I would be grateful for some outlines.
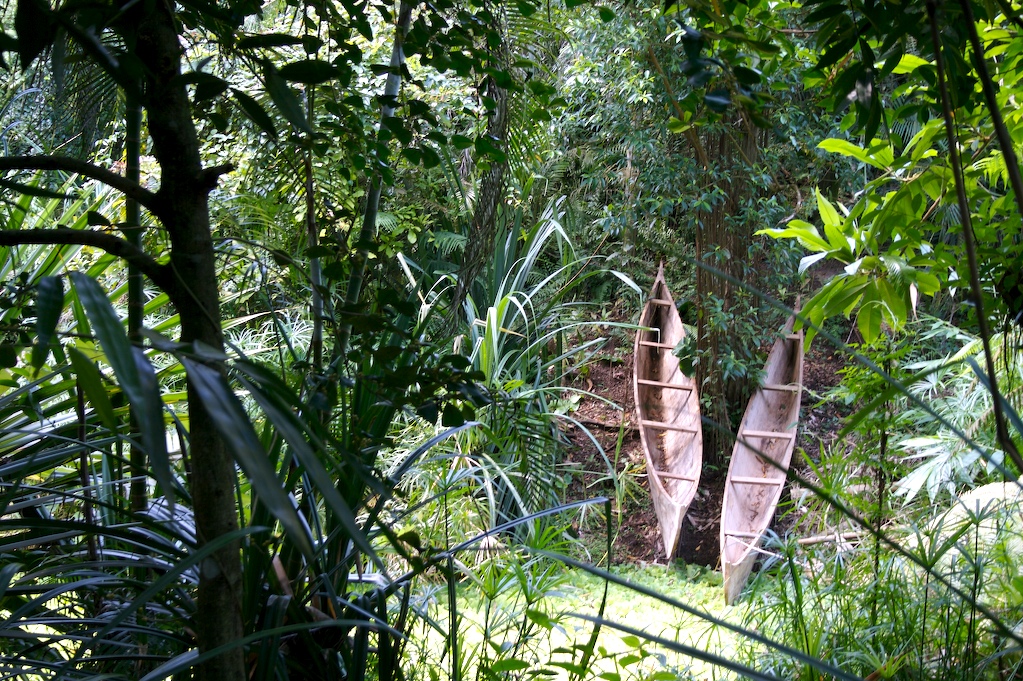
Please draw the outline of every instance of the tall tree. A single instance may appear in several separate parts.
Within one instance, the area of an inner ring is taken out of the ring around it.
[[[183,50],[179,35],[181,20],[169,3],[148,3],[98,8],[70,3],[55,10],[38,0],[19,3],[15,26],[18,34],[17,51],[24,69],[67,34],[147,111],[148,130],[161,174],[160,188],[152,193],[133,180],[88,162],[55,155],[0,158],[0,169],[6,171],[57,170],[75,173],[103,182],[125,194],[157,218],[170,240],[170,261],[161,264],[131,241],[109,233],[52,229],[2,233],[2,243],[78,243],[97,247],[126,260],[166,292],[181,317],[181,342],[202,343],[218,352],[223,351],[219,290],[209,216],[209,194],[228,167],[204,167],[181,66]],[[234,500],[234,464],[194,383],[188,382],[190,438],[194,475],[190,485],[195,507],[197,537],[201,544],[213,541],[238,529]],[[242,633],[240,571],[237,542],[227,542],[201,566],[196,626],[201,650],[210,650],[240,639]],[[244,677],[241,648],[235,647],[202,665],[202,678],[241,681]],[[121,47],[113,48],[96,37],[105,27],[118,37]]]
[[[243,21],[262,12],[261,3],[245,0],[213,5],[200,0],[179,2],[119,2],[100,6],[77,0],[52,5],[46,0],[20,0],[15,21],[16,39],[3,33],[0,48],[16,55],[20,68],[41,70],[60,61],[46,58],[70,41],[85,59],[104,71],[144,113],[143,130],[159,169],[159,189],[150,191],[133,175],[123,176],[91,160],[51,154],[0,157],[5,192],[33,192],[24,179],[26,172],[58,171],[96,180],[123,194],[153,218],[159,227],[146,239],[137,239],[139,215],[132,211],[127,220],[128,239],[112,231],[56,228],[0,231],[0,244],[79,244],[101,249],[123,260],[165,292],[180,318],[180,345],[189,353],[187,393],[191,494],[199,546],[217,547],[199,565],[198,605],[194,623],[200,652],[222,651],[200,663],[200,678],[219,681],[240,681],[247,676],[241,641],[245,628],[236,501],[238,443],[223,438],[225,402],[218,402],[210,381],[224,383],[221,357],[224,349],[216,255],[210,217],[210,194],[231,165],[206,165],[201,130],[223,125],[206,105],[212,100],[232,105],[273,140],[285,145],[272,112],[301,134],[308,166],[325,138],[316,133],[315,86],[331,81],[346,89],[362,54],[355,35],[372,40],[373,30],[367,5],[314,3],[314,14],[326,22],[335,58],[330,62],[313,58],[323,42],[315,35],[284,29],[277,33],[253,34],[242,31]],[[376,8],[387,23],[397,23],[397,34],[385,92],[378,100],[384,113],[372,155],[356,150],[378,194],[394,177],[387,143],[397,138],[407,148],[415,144],[412,132],[426,133],[419,118],[430,119],[429,109],[422,102],[403,99],[400,85],[409,75],[402,57],[403,47],[439,71],[454,69],[461,77],[485,70],[496,80],[508,79],[476,46],[500,47],[501,35],[494,30],[489,8],[462,9],[449,0],[423,7],[404,1],[396,16],[383,4]],[[186,41],[249,68],[262,90],[255,98],[230,78],[206,71],[207,59],[190,70],[184,63]],[[375,204],[367,206],[364,237],[348,261],[352,283],[345,294],[349,309],[359,304],[376,225]],[[334,364],[345,365],[350,324],[341,319],[331,356]],[[275,492],[283,497],[274,513],[293,513],[272,471],[257,494]],[[302,44],[307,57],[280,67],[278,48]],[[289,81],[310,87],[305,109]],[[307,202],[307,231],[315,242],[314,206]],[[362,486],[361,479],[331,481],[341,490]],[[354,425],[354,444],[370,427],[363,423]],[[337,498],[325,475],[316,484]],[[439,163],[438,154],[421,151],[417,157]],[[154,246],[169,254],[158,258],[145,250]],[[350,508],[341,523],[356,527]],[[259,101],[272,102],[275,111],[267,111]],[[473,12],[486,12],[486,20],[478,21]],[[363,539],[357,550],[369,550]]]

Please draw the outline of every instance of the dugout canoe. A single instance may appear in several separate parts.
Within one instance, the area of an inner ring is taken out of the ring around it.
[[[782,493],[796,438],[801,400],[803,364],[803,332],[792,332],[795,316],[788,319],[781,337],[776,340],[766,362],[762,384],[751,397],[739,428],[725,483],[720,537],[722,570],[726,602],[730,604],[736,600],[747,580],[758,555],[760,542],[771,521]]]
[[[673,558],[677,547],[685,514],[696,493],[702,465],[702,431],[698,397],[695,381],[680,371],[678,358],[671,352],[687,335],[664,277],[662,262],[642,313],[635,343],[633,385],[639,430],[646,462],[647,477],[667,559]]]

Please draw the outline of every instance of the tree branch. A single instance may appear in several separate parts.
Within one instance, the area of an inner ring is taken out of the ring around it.
[[[101,167],[74,158],[54,155],[44,155],[40,156],[16,156],[0,157],[0,171],[20,170],[64,171],[78,174],[101,182],[135,200],[152,212],[157,213],[158,200],[156,194],[129,180],[123,176]]]
[[[1003,451],[1008,455],[1017,469],[1017,474],[1023,473],[1023,458],[1008,432],[1002,408],[1002,397],[998,388],[995,366],[990,344],[990,333],[983,303],[983,289],[980,278],[969,204],[965,190],[965,182],[958,149],[958,142],[945,73],[943,56],[937,20],[937,8],[935,0],[929,0],[926,4],[935,59],[936,72],[944,120],[950,167],[952,168],[970,275],[970,285],[986,362],[998,442]],[[1011,146],[1002,150],[1008,164],[1012,150]]]
[[[30,244],[57,245],[79,245],[97,248],[122,259],[139,270],[165,291],[171,292],[174,285],[174,280],[168,268],[158,262],[150,256],[124,239],[109,233],[95,231],[63,228],[47,229],[0,230],[0,246],[12,246]]]

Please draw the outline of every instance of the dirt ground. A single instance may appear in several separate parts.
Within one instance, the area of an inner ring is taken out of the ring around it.
[[[645,463],[638,430],[634,428],[635,408],[632,390],[632,339],[611,338],[598,359],[574,377],[573,387],[592,393],[604,399],[584,396],[571,416],[582,424],[599,443],[616,471],[617,486],[610,476],[608,463],[580,428],[568,428],[565,433],[570,441],[565,460],[566,469],[574,473],[568,494],[571,500],[603,495],[623,504],[615,510],[615,539],[612,559],[614,563],[665,563],[666,559],[645,476]],[[839,427],[839,417],[832,404],[820,404],[825,393],[839,382],[843,361],[823,343],[817,342],[807,354],[804,363],[804,389],[798,446],[815,452],[821,439],[827,445],[834,441]],[[718,567],[720,517],[726,471],[704,469],[697,494],[685,518],[676,558],[690,564]],[[606,525],[595,521],[576,528],[585,544],[600,555],[606,540]]]

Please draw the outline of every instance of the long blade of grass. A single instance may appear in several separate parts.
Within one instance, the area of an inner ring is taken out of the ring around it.
[[[163,405],[155,372],[142,351],[133,348],[122,324],[105,293],[95,280],[80,272],[71,272],[71,277],[77,294],[103,347],[105,354],[130,402],[131,408],[139,427],[142,440],[153,468],[154,479],[160,484],[172,507],[174,502],[174,483],[167,452],[163,418]]]
[[[365,533],[358,523],[352,510],[337,491],[335,483],[307,440],[304,425],[286,404],[282,404],[265,390],[242,377],[238,377],[239,384],[247,390],[288,445],[331,511],[335,514],[348,533],[348,538],[383,571],[384,566],[379,557],[373,549]]]
[[[750,639],[789,656],[822,672],[847,681],[860,681],[859,677],[806,654],[799,650],[777,642],[757,632],[723,620],[707,612],[693,607],[655,590],[633,582],[604,570],[565,555],[535,549],[534,552],[560,562],[672,606],[722,628]],[[634,634],[650,640],[656,640],[648,634],[641,633]],[[620,628],[616,623],[605,622],[609,626]],[[577,615],[586,618],[591,616]]]
[[[250,481],[261,500],[282,524],[307,558],[314,559],[314,550],[306,526],[299,516],[294,504],[282,488],[276,471],[270,463],[268,456],[240,402],[228,386],[224,377],[219,371],[185,357],[180,356],[188,375],[221,436]]]

